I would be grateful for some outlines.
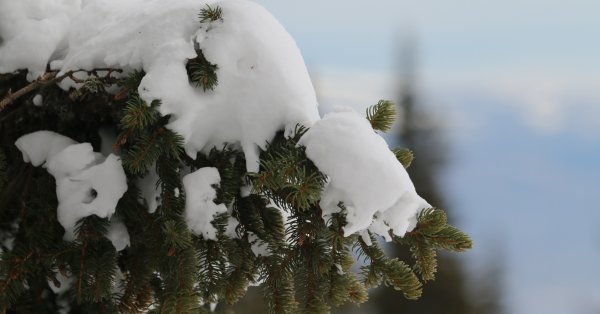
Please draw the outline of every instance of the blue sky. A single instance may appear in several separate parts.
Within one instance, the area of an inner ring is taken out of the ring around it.
[[[501,258],[505,267],[506,313],[522,314],[597,313],[600,309],[600,225],[600,166],[600,22],[600,1],[523,0],[487,1],[464,0],[382,1],[359,2],[334,0],[291,2],[264,0],[259,2],[274,14],[295,38],[307,62],[324,109],[337,105],[350,105],[361,109],[381,98],[395,99],[397,41],[407,35],[416,38],[418,45],[418,63],[417,84],[423,103],[440,124],[451,149],[451,163],[441,179],[462,227],[474,237],[476,248],[467,254],[467,262],[474,266],[485,264],[491,258]]]

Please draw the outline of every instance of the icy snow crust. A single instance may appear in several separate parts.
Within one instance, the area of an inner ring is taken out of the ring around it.
[[[307,155],[330,178],[321,202],[325,218],[341,209],[336,205],[342,200],[347,209],[346,235],[367,230],[387,237],[390,229],[400,237],[415,225],[415,213],[430,205],[417,195],[408,176],[380,136],[375,133],[363,117],[353,112],[335,112],[319,120],[315,93],[301,55],[293,39],[265,9],[250,1],[154,0],[0,0],[0,74],[27,67],[30,81],[44,73],[47,64],[63,73],[70,70],[101,68],[120,68],[127,72],[142,68],[146,73],[137,91],[147,103],[160,98],[162,115],[172,115],[168,127],[184,137],[186,152],[194,158],[199,151],[204,152],[227,143],[239,145],[245,154],[248,172],[259,171],[259,150],[281,129],[289,135],[299,123],[310,128],[299,144],[307,147]],[[120,163],[114,154],[105,159],[92,151],[91,147],[51,133],[37,133],[18,142],[26,160],[37,166],[44,164],[57,180],[57,193],[61,201],[59,219],[70,235],[76,220],[92,213],[105,217],[111,215],[126,186]],[[225,205],[214,205],[215,190],[210,186],[220,182],[217,170],[201,169],[184,177],[187,198],[186,219],[194,233],[213,239],[215,231],[210,222],[216,213],[225,212]],[[196,49],[201,49],[208,61],[217,65],[218,86],[212,91],[204,91],[189,82],[185,66],[187,61],[197,56]],[[159,205],[156,177],[150,174],[138,181],[149,209],[152,213]],[[222,7],[222,20],[200,23],[198,14],[207,5]],[[89,204],[89,187],[95,183],[100,196]],[[61,83],[65,90],[76,85],[68,78]],[[74,213],[74,208],[81,205],[86,211]],[[115,225],[115,232],[123,229]],[[99,202],[106,206],[94,206]]]
[[[325,218],[342,209],[337,205],[342,200],[347,210],[347,225],[343,228],[346,236],[371,227],[370,230],[388,238],[387,231],[391,229],[396,235],[403,236],[408,229],[414,225],[414,218],[417,212],[431,206],[416,194],[415,189],[406,171],[390,150],[383,138],[376,134],[366,119],[348,108],[338,108],[337,112],[328,114],[321,120],[314,124],[301,139],[299,145],[306,146],[306,154],[316,164],[319,169],[329,177],[329,182],[323,193],[320,204]],[[376,215],[375,221],[371,218]]]
[[[127,189],[126,177],[119,158],[112,154],[105,158],[102,154],[93,152],[91,144],[87,143],[78,143],[69,138],[50,131],[38,131],[21,137],[14,143],[22,153],[25,162],[30,162],[35,166],[43,165],[56,181],[56,192],[59,204],[57,211],[58,222],[65,228],[65,240],[71,241],[75,239],[75,228],[78,220],[94,214],[100,217],[111,217],[115,211],[117,203]],[[119,226],[117,222],[111,222],[108,237],[113,243],[117,249],[122,249],[130,242],[125,225]]]

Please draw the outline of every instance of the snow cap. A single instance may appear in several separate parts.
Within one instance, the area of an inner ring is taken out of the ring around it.
[[[373,130],[368,120],[348,107],[340,107],[334,112],[327,114],[323,119],[318,121],[303,135],[298,144],[306,147],[306,154],[324,174],[328,175],[329,181],[323,192],[320,204],[325,220],[332,214],[340,211],[339,202],[343,202],[346,209],[347,225],[343,228],[346,236],[373,226],[370,230],[388,238],[387,232],[391,229],[397,236],[403,236],[410,226],[418,211],[431,206],[418,195],[406,171],[388,147],[384,139]],[[376,215],[375,224],[373,219]]]

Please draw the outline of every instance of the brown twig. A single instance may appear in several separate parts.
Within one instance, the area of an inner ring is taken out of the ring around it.
[[[113,72],[123,72],[119,69],[105,68],[97,68],[99,69],[87,70],[74,70],[66,72],[58,77],[58,71],[53,71],[47,72],[38,79],[13,93],[9,92],[0,102],[0,112],[2,112],[6,107],[17,99],[35,90],[47,85],[59,82],[68,77],[77,83],[81,83],[85,81],[75,77],[74,74],[78,72],[86,72],[90,75],[96,76],[102,79],[108,79]],[[101,77],[96,73],[99,71],[107,71],[107,74]]]
[[[0,112],[4,110],[4,108],[13,102],[20,97],[26,94],[43,86],[51,83],[56,82],[56,76],[58,72],[56,71],[52,71],[44,74],[42,77],[13,93],[9,92],[7,96],[0,102]],[[64,78],[64,74],[61,78]]]

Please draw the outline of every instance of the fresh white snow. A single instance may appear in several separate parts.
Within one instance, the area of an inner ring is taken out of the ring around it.
[[[258,171],[258,148],[265,146],[278,130],[285,129],[289,134],[298,123],[309,126],[319,118],[315,92],[300,53],[294,41],[276,19],[262,7],[250,1],[240,0],[214,1],[187,0],[171,1],[156,0],[48,1],[49,11],[39,17],[60,19],[50,25],[35,20],[19,29],[10,28],[0,34],[7,42],[0,47],[0,73],[13,71],[19,68],[29,68],[34,78],[40,75],[49,61],[53,69],[63,71],[108,67],[121,68],[126,70],[143,69],[146,73],[139,88],[140,96],[149,103],[155,99],[161,99],[160,113],[173,116],[169,127],[184,137],[186,152],[194,158],[197,151],[207,151],[226,142],[240,144],[245,154],[249,171]],[[209,61],[218,65],[217,75],[219,82],[214,91],[204,92],[189,82],[185,66],[187,59],[196,58],[195,47],[199,47]],[[223,8],[222,20],[206,23],[199,23],[198,14],[208,3]],[[24,14],[35,5],[26,1],[21,5],[3,5],[3,15]],[[61,29],[48,36],[39,29],[48,27]],[[20,51],[39,51],[39,54],[23,55]],[[66,79],[62,85],[65,89],[74,85]],[[40,43],[49,42],[45,50],[39,48]],[[27,41],[20,40],[28,35],[35,38]]]
[[[156,211],[157,207],[161,205],[161,197],[162,189],[160,185],[156,185],[159,179],[155,169],[155,165],[150,167],[149,172],[141,178],[136,180],[136,184],[140,190],[141,197],[143,198],[139,201],[144,203],[147,207],[149,213],[153,213]]]
[[[417,195],[407,173],[389,150],[384,140],[374,132],[364,117],[347,109],[332,113],[319,120],[315,92],[296,43],[274,17],[258,4],[244,0],[203,1],[199,0],[63,0],[23,1],[0,0],[0,38],[0,74],[24,68],[29,70],[28,79],[33,80],[43,73],[47,64],[62,73],[72,70],[110,67],[124,69],[124,75],[135,69],[143,69],[146,73],[137,91],[145,101],[161,99],[160,113],[172,115],[168,127],[183,136],[187,153],[192,157],[227,143],[237,145],[245,152],[247,171],[257,172],[259,151],[281,129],[289,136],[298,123],[310,128],[299,144],[306,147],[307,155],[330,178],[320,202],[325,218],[339,210],[338,203],[343,202],[347,209],[346,235],[367,230],[389,238],[388,230],[401,237],[415,225],[415,215],[430,204]],[[77,219],[93,214],[103,217],[111,217],[119,199],[127,188],[125,175],[117,155],[94,153],[89,143],[79,144],[68,138],[49,131],[41,131],[21,137],[16,144],[23,153],[24,160],[38,166],[43,164],[56,179],[59,202],[58,219],[67,231],[65,237],[71,239]],[[227,211],[225,204],[214,204],[216,193],[212,186],[221,182],[216,168],[203,168],[183,177],[186,199],[185,219],[192,231],[208,239],[215,239],[215,229],[210,223],[216,214]],[[188,59],[196,58],[196,49],[201,49],[207,60],[217,65],[218,86],[212,91],[204,91],[189,82],[185,66]],[[153,213],[160,204],[160,188],[156,188],[157,174],[150,173],[136,182],[149,211]],[[222,7],[222,19],[201,24],[197,14],[208,4]],[[66,89],[77,85],[65,79],[60,85]],[[43,102],[35,96],[34,104]]]
[[[225,229],[224,235],[232,239],[240,237],[237,234],[236,229],[239,225],[239,221],[234,217],[230,215],[228,218],[227,225]],[[231,209],[228,209],[228,213],[231,213]]]
[[[28,69],[27,79],[34,80],[45,72],[48,63],[52,60],[52,56],[58,56],[65,47],[68,34],[71,30],[73,17],[81,11],[81,0],[0,0],[0,37],[5,41],[0,47],[0,73],[6,73],[21,69]]]
[[[35,166],[43,165],[56,181],[56,191],[59,204],[57,210],[57,219],[65,229],[65,240],[75,240],[74,231],[77,221],[82,218],[94,214],[100,217],[111,217],[115,211],[117,203],[127,189],[126,177],[119,158],[112,154],[105,158],[102,154],[93,152],[92,146],[88,143],[78,144],[71,139],[51,131],[39,131],[21,136],[15,144],[22,153],[25,162],[30,162]]]
[[[130,239],[129,234],[125,225],[121,220],[114,216],[110,219],[110,224],[108,228],[106,236],[111,242],[117,251],[123,251],[126,247],[130,245]]]
[[[216,204],[213,202],[217,195],[213,185],[219,184],[220,180],[220,176],[218,170],[212,167],[203,167],[183,177],[183,182],[186,195],[186,202],[184,216],[187,223],[192,232],[197,235],[201,235],[206,239],[216,240],[216,230],[211,222],[217,214],[223,213],[227,212],[227,207],[223,204]]]
[[[74,140],[51,131],[40,131],[26,135],[25,135],[18,139],[15,144],[19,150],[23,153],[23,158],[25,162],[29,162],[34,166],[39,166],[43,163],[53,158],[58,153],[69,146],[77,143]]]
[[[256,257],[265,256],[269,256],[268,244],[260,239],[260,238],[253,233],[252,232],[248,232],[248,240],[251,245],[251,249],[254,254]]]
[[[62,294],[69,290],[74,282],[75,280],[69,273],[68,276],[63,275],[61,272],[57,272],[56,277],[57,280],[60,286],[55,285],[54,281],[48,280],[48,282],[49,286],[52,291],[57,294]]]
[[[347,224],[344,228],[345,236],[368,228],[372,224],[374,215],[380,213],[379,217],[371,230],[383,236],[387,236],[387,230],[392,229],[396,235],[403,236],[409,227],[409,219],[414,216],[421,210],[431,206],[416,194],[415,189],[406,171],[390,150],[384,139],[373,130],[368,120],[351,109],[340,107],[334,112],[328,114],[312,126],[300,140],[299,145],[306,146],[306,154],[329,179],[320,203],[325,219],[332,214],[340,211],[339,202],[343,202],[347,210]],[[393,215],[385,215],[391,210]]]

